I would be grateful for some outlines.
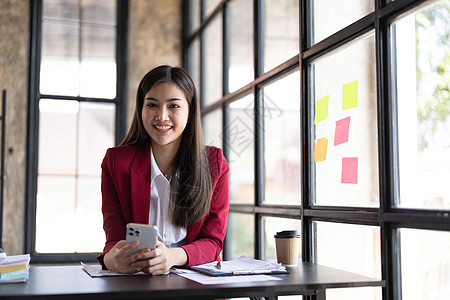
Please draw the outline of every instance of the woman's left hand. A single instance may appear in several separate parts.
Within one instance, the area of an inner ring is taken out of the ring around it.
[[[138,256],[138,260],[131,264],[132,267],[137,267],[141,268],[144,273],[151,275],[160,275],[166,273],[172,266],[177,265],[185,265],[187,261],[187,255],[183,248],[167,248],[163,243],[158,240],[156,244],[156,248],[152,250],[146,249],[141,251],[142,253]]]

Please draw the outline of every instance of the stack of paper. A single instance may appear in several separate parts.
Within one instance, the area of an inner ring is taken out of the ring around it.
[[[0,283],[4,283],[25,282],[28,278],[29,270],[30,254],[25,254],[23,255],[19,255],[7,256],[4,258],[0,259]]]
[[[221,276],[244,275],[269,274],[275,275],[276,274],[283,274],[288,273],[285,267],[280,264],[272,263],[265,261],[242,256],[238,259],[233,260],[218,262],[213,262],[195,266],[191,266],[190,268],[196,271],[212,276]]]

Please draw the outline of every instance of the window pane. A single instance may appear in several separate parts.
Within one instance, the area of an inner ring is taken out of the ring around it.
[[[215,146],[221,148],[224,146],[222,141],[223,135],[222,112],[221,108],[205,115],[202,119],[203,121],[203,125],[204,137],[205,145]]]
[[[229,105],[229,124],[226,126],[229,133],[229,141],[227,141],[229,149],[230,181],[230,201],[235,202],[241,202],[254,203],[254,114],[254,95],[252,94],[234,102]]]
[[[253,5],[252,1],[242,0],[236,0],[230,3],[231,24],[230,33],[230,56],[229,79],[229,91],[233,92],[253,80],[254,76],[253,61]]]
[[[42,99],[40,103],[40,122],[38,191],[37,202],[36,251],[41,252],[96,252],[101,251],[104,244],[104,234],[102,227],[100,181],[100,165],[106,149],[114,145],[114,135],[115,105],[101,103],[79,103],[75,101],[54,100]],[[60,234],[65,236],[60,243],[55,243],[55,234]],[[64,224],[55,229],[55,224]]]
[[[401,207],[414,208],[437,209],[450,209],[450,190],[447,185],[450,177],[450,99],[449,93],[450,75],[450,25],[448,18],[450,11],[450,1],[439,1],[434,5],[400,19],[395,25],[396,57],[398,121],[400,188],[400,203],[395,203]]]
[[[67,174],[74,175],[76,172],[76,147],[78,130],[78,122],[77,117],[79,109],[79,103],[75,101],[54,100],[42,99],[39,105],[40,114],[39,119],[40,124],[39,129],[39,149],[38,174]]]
[[[450,292],[449,276],[450,272],[450,232],[443,232],[427,230],[405,229],[400,229],[401,247],[401,256],[402,300],[445,300],[449,298]]]
[[[39,253],[63,253],[86,252],[101,252],[105,242],[105,237],[102,228],[100,178],[91,178],[81,177],[77,179],[75,176],[52,176],[40,175],[38,178],[38,188],[36,214],[36,251]]]
[[[368,14],[374,10],[374,0],[348,0],[344,1],[326,0],[314,0],[313,7],[313,21],[314,35],[312,40],[313,44],[318,42],[333,34]],[[329,17],[331,16],[339,16],[337,17]]]
[[[64,23],[60,22],[44,21],[42,25],[42,52],[40,76],[40,94],[46,94],[65,95],[74,96],[78,96],[79,80],[79,24],[73,23]]]
[[[190,65],[189,63],[188,70],[190,75],[193,80],[199,94],[200,90],[200,39],[196,38],[189,46],[188,52]]]
[[[218,5],[222,0],[206,0],[208,1],[204,1],[205,5],[205,9],[206,17],[214,11]]]
[[[89,103],[84,102],[80,103],[79,122],[78,155],[78,173],[80,174],[100,177],[101,173],[101,163],[107,148],[114,145],[115,129],[115,105],[107,103]]]
[[[99,103],[53,99],[39,99],[39,148],[36,207],[36,251],[42,253],[60,253],[101,252],[105,239],[102,227],[100,180],[101,169],[100,165],[106,150],[114,145],[115,131],[115,103]],[[43,0],[44,16],[43,20],[40,85],[41,94],[93,97],[113,99],[116,94],[116,0]]]
[[[315,147],[314,156],[316,172],[316,204],[323,205],[356,206],[379,206],[379,201],[377,133],[377,116],[375,38],[372,33],[348,46],[314,63],[315,127]]]
[[[264,125],[265,143],[264,148],[265,158],[265,180],[266,184],[265,195],[265,203],[288,204],[301,204],[301,191],[300,186],[301,182],[300,121],[300,76],[299,72],[295,72],[284,78],[279,80],[264,88]]]
[[[205,96],[201,99],[205,99],[203,105],[206,106],[218,100],[222,97],[222,25],[222,16],[221,14],[214,19],[210,25],[205,29],[204,34],[205,52],[204,59],[205,63],[204,90]]]
[[[79,0],[43,0],[43,18],[45,19],[47,18],[71,20],[79,20],[80,16],[80,12],[78,4],[79,4]]]
[[[89,22],[114,25],[116,24],[116,0],[82,0],[81,3],[82,10],[83,22]]]
[[[288,230],[297,230],[300,235],[301,231],[301,220],[283,218],[263,217],[264,227],[265,241],[264,239],[265,255],[264,260],[277,263],[276,249],[275,240],[274,236],[275,236],[277,232]],[[299,261],[301,261],[301,254],[302,256],[301,250],[299,252]],[[300,243],[301,243],[301,239],[299,239]],[[299,249],[301,249],[301,244],[300,246]]]
[[[264,14],[265,19],[264,28],[264,71],[266,72],[299,53],[299,0],[285,0],[281,1],[273,0],[266,0],[264,3]]]
[[[236,259],[243,255],[253,258],[254,256],[254,217],[252,214],[248,214],[230,213],[228,222],[227,235],[228,244],[230,247],[231,256],[230,259]]]
[[[189,28],[189,33],[192,33],[198,29],[200,24],[200,8],[201,0],[190,0],[189,3],[189,14],[190,12],[189,16],[191,23],[191,28]]]
[[[115,27],[109,27],[82,25],[82,54],[81,61],[80,96],[89,97],[106,98],[111,99],[116,96],[116,77],[115,48],[116,36]]]
[[[57,175],[40,175],[38,178],[38,185],[36,209],[36,244],[35,248],[38,253],[44,253],[73,252],[80,240],[80,231],[74,220],[76,181],[74,176],[69,175],[65,176]],[[82,235],[86,235],[84,231]]]
[[[326,300],[340,300],[357,299],[378,300],[382,300],[382,287],[353,287],[344,289],[340,288],[332,289],[326,289]]]
[[[367,276],[373,278],[381,279],[381,255],[380,230],[378,227],[324,222],[313,222],[313,228],[315,228],[316,246],[316,263],[327,266]],[[358,299],[382,299],[381,294],[381,288],[373,288],[355,289],[343,289],[327,290],[327,299],[335,300]]]
[[[105,244],[105,234],[103,230],[103,217],[101,209],[102,200],[101,191],[101,180],[100,176],[78,176],[77,181],[77,205],[74,213],[74,217],[77,221],[76,225],[79,232],[83,232],[85,233],[76,235],[78,238],[77,243],[68,251],[75,252],[102,252]]]
[[[42,49],[40,83],[40,94],[65,95],[114,99],[116,92],[116,66],[115,62],[116,56],[116,28],[115,24],[116,16],[116,0],[106,0],[98,1],[88,0],[69,2],[51,0],[44,2],[44,16],[42,35]],[[69,13],[73,11],[78,13]]]

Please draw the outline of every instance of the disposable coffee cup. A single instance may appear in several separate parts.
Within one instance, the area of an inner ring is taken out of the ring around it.
[[[279,232],[275,235],[277,262],[286,265],[298,265],[298,260],[300,244],[300,234],[295,230],[289,230],[287,231],[283,231]]]

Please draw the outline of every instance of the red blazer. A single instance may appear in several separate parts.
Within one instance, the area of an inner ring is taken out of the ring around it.
[[[150,155],[148,147],[140,147],[129,145],[124,145],[108,149],[102,163],[102,200],[103,226],[106,236],[106,243],[102,254],[97,259],[104,268],[103,257],[118,241],[125,239],[125,229],[127,223],[139,223],[148,224],[150,201]],[[187,244],[181,247],[186,251],[188,259],[186,266],[201,264],[219,259],[219,255],[222,249],[225,235],[229,208],[229,199],[228,176],[229,167],[224,157],[221,149],[214,147],[208,147],[213,192],[209,213],[199,222],[187,228]]]

